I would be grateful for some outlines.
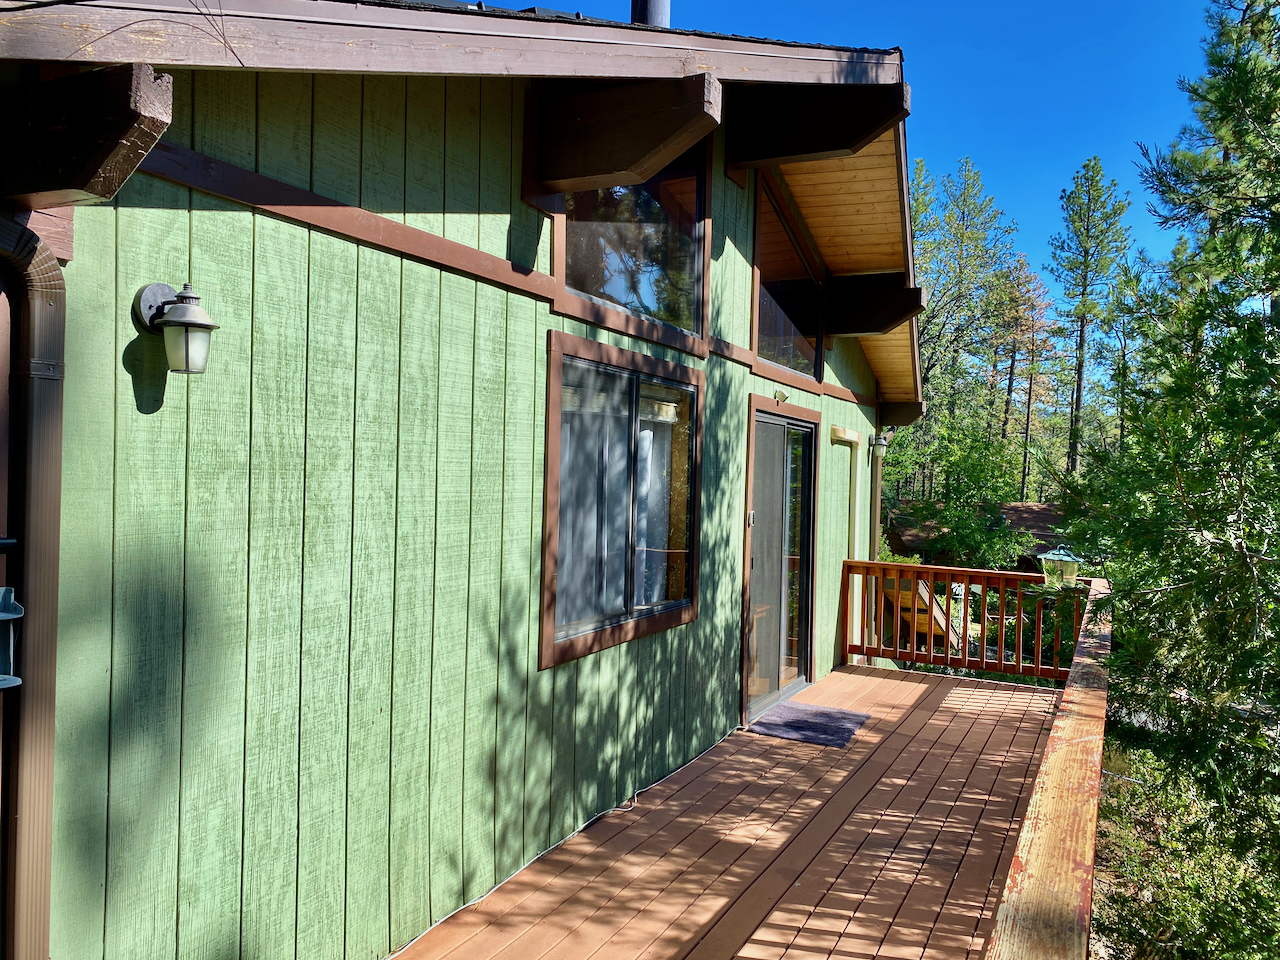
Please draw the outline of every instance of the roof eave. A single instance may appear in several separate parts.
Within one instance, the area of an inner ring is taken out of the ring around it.
[[[584,21],[450,11],[397,5],[358,5],[330,0],[222,0],[216,15],[179,0],[96,0],[76,5],[74,19],[60,6],[36,6],[0,0],[0,59],[47,60],[94,63],[147,62],[158,66],[437,75],[498,75],[540,77],[678,77],[707,72],[721,80],[791,83],[901,83],[902,52],[813,46]]]

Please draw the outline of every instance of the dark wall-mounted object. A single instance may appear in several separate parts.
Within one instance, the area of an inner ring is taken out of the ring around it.
[[[910,112],[910,87],[904,83],[876,84],[793,84],[737,83],[729,86],[725,95],[726,139],[726,161],[737,169],[851,156],[906,118]]]
[[[114,66],[65,76],[32,85],[11,93],[7,127],[12,148],[0,153],[0,194],[21,208],[36,209],[111,199],[166,130],[172,118],[172,80],[166,75],[156,75],[149,64],[139,63]]]
[[[830,277],[826,285],[827,307],[824,331],[826,336],[877,335],[887,333],[923,312],[928,302],[923,288],[903,286],[905,275],[898,273]]]
[[[634,83],[612,84],[567,79],[546,81],[538,86],[536,179],[540,188],[550,193],[564,193],[644,183],[714,130],[720,124],[722,108],[721,84],[707,73],[687,77]]]
[[[0,690],[21,685],[21,679],[17,675],[15,655],[15,621],[23,617],[25,611],[23,607],[15,601],[13,587],[2,587],[0,591]]]

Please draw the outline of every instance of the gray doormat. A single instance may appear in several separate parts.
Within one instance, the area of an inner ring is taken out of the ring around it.
[[[793,702],[783,702],[771,708],[748,727],[749,732],[834,747],[845,747],[860,727],[872,717],[866,714]]]

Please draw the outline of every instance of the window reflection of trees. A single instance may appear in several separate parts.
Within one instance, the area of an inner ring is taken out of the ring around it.
[[[573,193],[566,196],[566,283],[572,290],[695,333],[698,322],[699,239],[698,178],[693,173],[663,173],[644,184]]]

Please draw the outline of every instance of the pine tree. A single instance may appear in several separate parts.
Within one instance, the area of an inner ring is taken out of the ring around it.
[[[1103,560],[1113,589],[1113,642],[1107,733],[1144,756],[1144,798],[1170,819],[1161,832],[1138,829],[1134,857],[1115,859],[1122,885],[1103,905],[1114,956],[1271,958],[1280,937],[1280,641],[1280,329],[1274,308],[1280,267],[1280,19],[1277,4],[1227,0],[1210,9],[1205,76],[1183,84],[1197,116],[1168,151],[1147,150],[1143,178],[1158,198],[1152,208],[1163,224],[1187,233],[1170,260],[1132,275],[1117,306],[1130,338],[1124,361],[1112,370],[1125,381],[1115,395],[1126,423],[1126,441],[1119,449],[1090,449],[1085,474],[1067,481],[1068,519],[1085,551]],[[1143,863],[1174,864],[1188,873],[1164,879],[1144,875]]]
[[[1066,469],[1071,475],[1079,472],[1079,453],[1085,397],[1085,383],[1089,330],[1107,311],[1112,291],[1129,245],[1128,230],[1121,221],[1129,206],[1128,193],[1120,195],[1116,181],[1105,181],[1100,158],[1089,158],[1074,176],[1071,189],[1062,191],[1060,199],[1065,231],[1052,237],[1050,243],[1052,264],[1046,267],[1063,288],[1062,316],[1072,325],[1075,342],[1075,386],[1072,399]]]

